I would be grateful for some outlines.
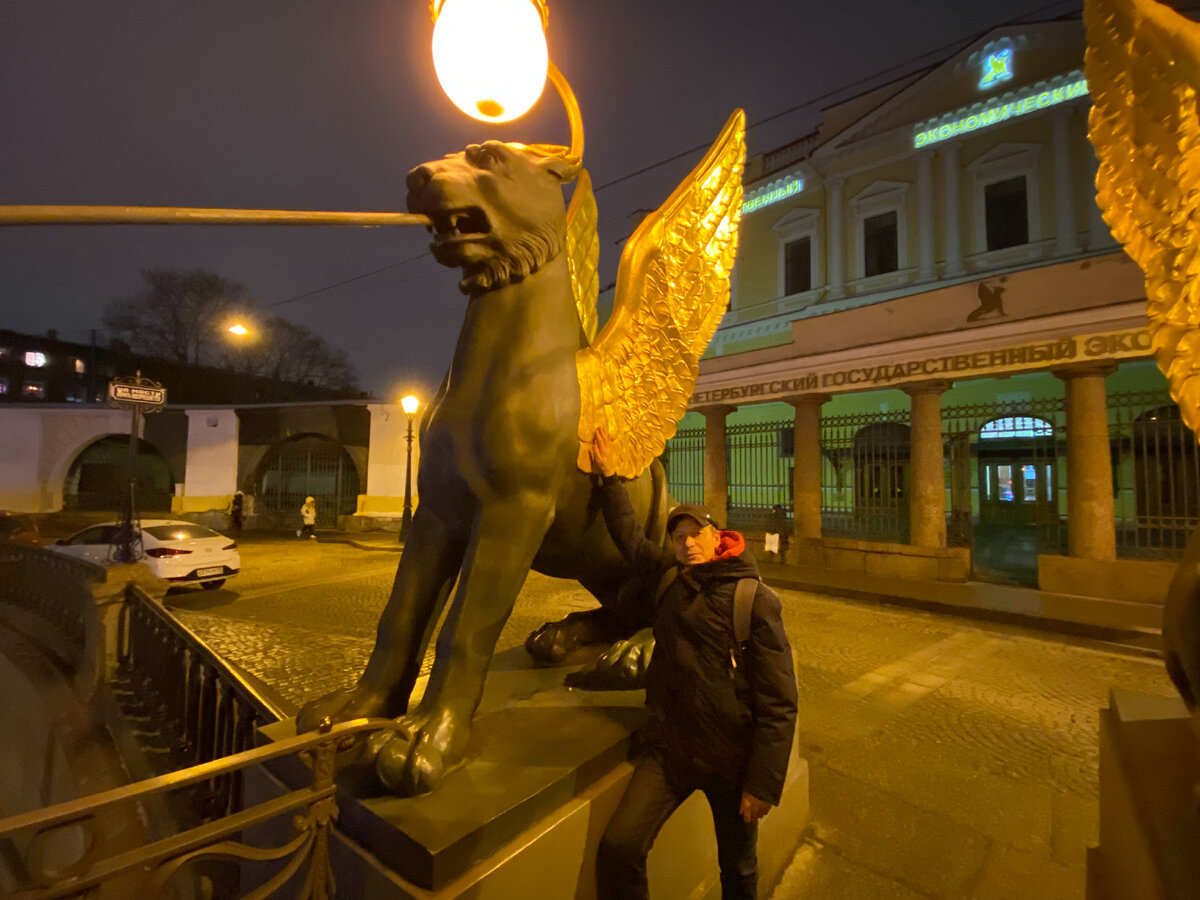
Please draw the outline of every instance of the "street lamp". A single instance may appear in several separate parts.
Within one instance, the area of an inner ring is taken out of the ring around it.
[[[419,406],[419,401],[416,396],[411,394],[401,398],[401,406],[407,417],[407,432],[406,437],[407,447],[406,470],[403,512],[399,538],[401,544],[405,541],[412,518],[411,491],[412,449],[413,441],[413,420]]]

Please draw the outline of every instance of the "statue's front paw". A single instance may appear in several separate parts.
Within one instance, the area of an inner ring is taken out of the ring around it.
[[[376,770],[381,781],[390,792],[399,796],[414,796],[434,791],[441,783],[447,769],[443,755],[427,736],[411,742],[401,735],[394,735],[392,739],[383,745],[376,758]]]
[[[446,710],[437,715],[429,717],[421,727],[413,729],[414,720],[406,720],[406,726],[380,746],[376,760],[376,770],[381,781],[390,792],[399,796],[415,796],[433,791],[441,784],[446,774],[463,762],[463,751],[469,731],[469,718]]]

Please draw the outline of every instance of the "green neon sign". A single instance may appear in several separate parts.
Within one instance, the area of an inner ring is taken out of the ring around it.
[[[779,202],[802,192],[804,183],[802,179],[791,177],[781,186],[752,198],[744,203],[742,211],[743,215],[754,212],[765,207]]]
[[[1004,121],[1084,96],[1089,92],[1085,77],[1073,82],[1057,88],[1031,92],[1014,100],[990,106],[977,113],[972,113],[934,127],[921,127],[914,133],[913,144],[916,149],[995,125]]]

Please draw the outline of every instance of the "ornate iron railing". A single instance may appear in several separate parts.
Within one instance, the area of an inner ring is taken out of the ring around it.
[[[196,863],[214,858],[281,863],[279,870],[244,896],[244,900],[268,898],[294,878],[300,878],[297,900],[332,898],[336,888],[329,860],[329,832],[338,815],[334,781],[339,759],[350,762],[357,754],[351,752],[370,733],[397,728],[391,719],[359,719],[318,730],[122,787],[0,820],[0,845],[20,853],[28,882],[9,895],[14,900],[42,900],[89,896],[98,889],[119,884],[124,897],[166,897],[174,879]],[[174,791],[229,779],[246,769],[296,754],[312,774],[310,785],[136,848],[105,855],[104,821],[116,811],[135,816],[139,805]],[[237,838],[241,832],[290,814],[294,836],[277,846],[253,846]]]
[[[253,746],[255,729],[291,713],[236,672],[199,637],[136,586],[128,586],[117,637],[119,677],[128,689],[128,696],[141,710],[170,750],[173,762],[180,766],[199,764],[234,755]],[[207,818],[236,812],[241,792],[240,777],[235,772],[220,774],[198,796],[200,816]]]
[[[753,532],[768,530],[768,526],[779,513],[773,513],[774,506],[780,506],[784,515],[792,509],[792,475],[794,464],[794,422],[790,420],[731,425],[727,428],[726,449],[728,480],[728,505],[729,527],[739,530]]]
[[[668,441],[662,457],[671,496],[679,503],[702,503],[704,484],[703,472],[705,431],[703,427],[677,430],[676,434]]]

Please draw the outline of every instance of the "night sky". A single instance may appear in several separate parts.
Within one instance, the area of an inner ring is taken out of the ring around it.
[[[0,204],[112,204],[334,210],[402,210],[407,169],[481,139],[566,143],[566,118],[551,88],[526,118],[497,127],[471,121],[455,109],[433,80],[427,0],[0,0]],[[992,28],[1015,20],[1052,18],[1078,10],[1078,0],[845,0],[817,4],[800,0],[550,0],[550,54],[578,94],[586,130],[585,164],[598,187],[713,139],[733,107],[743,106],[751,124],[841,89],[847,97],[867,87],[854,84],[896,65],[917,69]],[[37,333],[54,327],[65,339],[86,341],[108,300],[138,291],[145,267],[205,268],[242,283],[263,306],[314,292],[270,310],[302,323],[349,353],[367,390],[387,398],[405,389],[432,391],[448,363],[465,304],[455,273],[431,261],[424,229],[92,226],[0,229],[0,328]],[[632,212],[657,206],[699,157],[697,153],[597,192],[601,221],[601,285],[611,284]],[[750,131],[750,153],[766,151],[808,132],[823,101]],[[375,273],[327,291],[320,288]]]

